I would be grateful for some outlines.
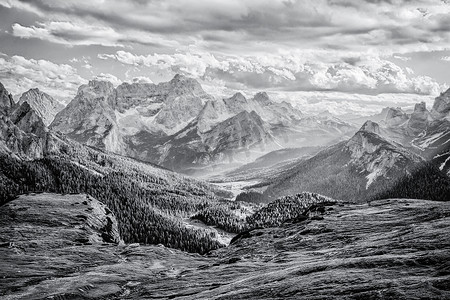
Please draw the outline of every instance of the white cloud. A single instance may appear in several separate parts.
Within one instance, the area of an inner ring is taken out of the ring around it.
[[[158,35],[136,30],[117,30],[107,25],[97,22],[92,22],[88,23],[80,19],[71,21],[48,21],[44,23],[38,23],[37,26],[23,26],[18,23],[12,24],[13,35],[21,38],[28,39],[34,38],[68,46],[93,45],[98,45],[114,47],[126,47],[128,43],[151,44],[158,44],[166,46],[174,47],[179,44],[174,41],[168,40]]]
[[[111,74],[107,73],[101,73],[97,75],[92,78],[99,81],[106,81],[110,82],[116,87],[121,84],[122,84],[122,80],[121,80],[115,76]]]
[[[17,55],[10,57],[6,55],[0,55],[0,80],[12,94],[17,94],[22,93],[31,88],[39,88],[43,90],[58,99],[70,97],[74,96],[79,85],[83,84],[87,81],[77,74],[77,70],[71,66],[64,64],[58,64],[45,60],[28,59],[22,56]]]
[[[411,57],[405,56],[394,55],[393,57],[400,60],[405,61],[410,61],[411,59]]]
[[[270,92],[270,96],[278,101],[288,101],[303,112],[307,114],[316,114],[321,112],[325,109],[336,115],[354,114],[355,115],[366,116],[378,113],[385,107],[400,107],[412,110],[415,104],[424,101],[429,109],[433,106],[434,97],[429,95],[417,95],[397,93],[393,94],[387,93],[378,95],[352,94],[337,92],[320,92],[312,91],[310,92]]]
[[[138,77],[134,77],[132,80],[133,83],[153,83],[153,82],[150,78],[143,76],[136,76]]]
[[[441,56],[441,60],[450,62],[450,56],[443,56],[442,58]]]
[[[18,37],[28,39],[35,38],[69,46],[82,45],[92,45],[115,46],[123,47],[123,45],[118,42],[122,36],[111,28],[103,26],[97,26],[91,25],[81,22],[76,23],[60,21],[54,21],[46,23],[40,23],[39,26],[33,26],[27,27],[16,23],[12,25],[14,35]]]
[[[430,77],[422,76],[415,76],[411,69],[401,67],[376,55],[360,57],[358,53],[346,53],[344,57],[333,52],[321,51],[314,52],[306,51],[279,52],[266,55],[248,56],[223,56],[217,57],[209,53],[196,50],[192,52],[168,54],[136,55],[122,50],[112,54],[98,54],[100,59],[112,59],[124,64],[136,67],[148,67],[154,69],[186,74],[193,77],[203,79],[216,77],[229,82],[243,83],[250,88],[262,87],[267,88],[278,88],[290,90],[332,90],[352,92],[377,93],[395,92],[425,94],[436,94],[441,90],[441,86]]]

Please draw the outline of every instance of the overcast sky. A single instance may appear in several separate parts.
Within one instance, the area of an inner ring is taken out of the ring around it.
[[[342,113],[346,111],[377,110],[383,106],[409,104],[421,99],[428,102],[450,84],[450,0],[184,0],[136,0],[130,1],[108,0],[21,0],[0,0],[0,81],[15,95],[35,86],[59,98],[69,98],[74,96],[79,85],[93,78],[106,79],[117,85],[124,81],[159,82],[171,79],[177,72],[199,79],[207,91],[217,94],[227,94],[239,90],[250,94],[258,90],[267,91],[276,97],[290,99],[301,105],[313,105],[315,110],[327,109]]]

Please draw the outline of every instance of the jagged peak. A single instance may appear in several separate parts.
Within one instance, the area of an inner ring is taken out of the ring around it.
[[[426,103],[422,101],[423,102],[417,103],[415,105],[414,110],[415,114],[417,112],[423,112],[427,111],[426,107]]]
[[[37,88],[30,88],[29,90],[24,93],[24,94],[27,93],[38,93],[38,94],[42,92],[38,89],[40,88],[35,87]]]
[[[24,99],[28,97],[26,96],[33,95],[37,95],[40,97],[46,97],[52,100],[54,100],[53,97],[46,93],[40,90],[38,89],[40,88],[32,88],[27,91],[23,93],[19,99],[19,102],[23,102],[25,101]]]
[[[407,114],[401,109],[403,108],[400,107],[395,107],[397,108],[391,107],[389,107],[387,111],[386,119],[389,119],[394,118],[399,116],[403,116]]]
[[[6,114],[10,114],[9,113],[14,105],[13,97],[12,96],[6,89],[2,83],[0,81],[0,113]]]
[[[182,74],[177,73],[176,75],[175,73],[175,75],[171,81],[177,81],[184,80],[188,79],[188,77]]]
[[[443,117],[446,115],[450,113],[450,89],[448,89],[448,90],[440,94],[440,96],[436,97],[432,108],[432,114],[437,118]]]
[[[114,89],[114,87],[112,83],[108,81],[103,80],[93,79],[88,82],[88,86],[94,88],[105,88]]]
[[[184,84],[188,83],[193,84],[199,84],[197,80],[193,78],[181,74],[177,74],[168,82],[172,85],[177,85],[181,83]]]
[[[380,129],[379,124],[370,120],[367,120],[362,126],[359,131],[363,131],[370,132],[378,134],[380,133]]]
[[[262,105],[264,106],[267,105],[271,104],[271,101],[267,93],[265,92],[257,92],[259,93],[255,94],[254,99],[256,101]]]
[[[231,118],[244,119],[260,119],[262,120],[258,113],[253,110],[249,112],[250,111],[244,110],[239,113],[234,117]]]
[[[196,79],[179,74],[176,74],[173,79],[169,81],[169,85],[173,88],[172,92],[179,93],[183,93],[187,91],[189,91],[199,93],[204,93],[203,89],[199,82]]]
[[[236,92],[236,93],[232,95],[229,99],[238,100],[246,100],[246,97],[240,92]]]

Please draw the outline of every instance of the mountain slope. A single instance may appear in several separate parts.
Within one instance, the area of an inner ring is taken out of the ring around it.
[[[444,190],[450,192],[450,180],[436,168],[429,167],[424,159],[399,145],[388,141],[378,134],[379,126],[369,120],[350,140],[334,145],[303,162],[286,174],[274,179],[265,191],[263,195],[269,199],[305,191],[320,193],[333,198],[359,202],[370,199],[381,191],[390,189],[398,181],[408,176],[421,168],[427,168],[441,180],[434,182],[429,182],[429,189]],[[420,190],[415,190],[416,197],[420,197]]]
[[[242,163],[242,161],[249,161],[269,150],[279,146],[275,144],[267,124],[254,112],[241,111],[242,112],[213,126],[210,130],[203,133],[198,131],[198,122],[194,121],[180,131],[173,135],[165,137],[156,137],[146,132],[141,132],[131,138],[127,142],[134,154],[141,159],[156,162],[173,170],[191,174],[201,172],[210,171],[218,165]],[[153,142],[152,147],[149,146]]]
[[[380,134],[385,138],[395,143],[399,143],[404,147],[421,156],[426,160],[431,162],[447,174],[450,174],[450,93],[450,89],[436,97],[431,111],[428,111],[424,102],[416,104],[413,113],[409,114],[405,114],[398,109],[389,109],[397,113],[389,114],[385,118],[380,124]]]

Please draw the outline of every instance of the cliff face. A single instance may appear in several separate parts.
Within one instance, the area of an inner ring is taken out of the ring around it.
[[[47,135],[47,128],[40,117],[30,106],[26,101],[15,106],[10,95],[0,83],[1,94],[0,103],[0,152],[24,159],[34,159],[44,157]]]
[[[444,118],[449,116],[450,110],[450,89],[449,89],[443,93],[438,97],[436,98],[431,112],[434,118]]]
[[[7,91],[3,85],[3,84],[0,83],[0,114],[6,115],[9,114],[12,109],[14,105],[14,103],[12,95]]]
[[[46,126],[49,126],[58,112],[64,108],[64,105],[49,95],[43,92],[36,88],[37,89],[31,89],[21,95],[19,99],[18,104],[20,105],[27,102],[30,106],[41,119]]]

